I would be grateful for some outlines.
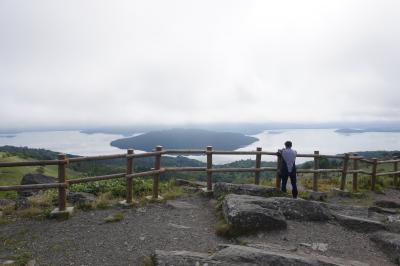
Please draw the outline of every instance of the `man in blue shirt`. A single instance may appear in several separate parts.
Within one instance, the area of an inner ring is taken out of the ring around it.
[[[293,198],[297,198],[298,192],[296,182],[297,177],[296,176],[296,168],[295,161],[297,153],[296,151],[291,149],[292,145],[292,141],[286,141],[285,143],[285,147],[286,148],[281,151],[282,162],[280,168],[280,174],[279,174],[281,181],[281,191],[286,192],[286,189],[288,177],[290,177],[292,188],[292,194]]]

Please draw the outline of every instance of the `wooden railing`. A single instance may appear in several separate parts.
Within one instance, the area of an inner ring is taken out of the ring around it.
[[[59,198],[58,202],[60,212],[66,209],[66,188],[73,184],[121,178],[126,178],[126,203],[132,203],[133,193],[133,178],[138,177],[153,176],[153,198],[158,198],[160,173],[169,172],[207,172],[207,190],[212,192],[213,173],[232,172],[250,172],[255,174],[254,184],[260,184],[260,172],[274,172],[276,175],[276,188],[280,187],[279,169],[282,161],[280,150],[273,152],[262,151],[262,147],[258,147],[256,151],[226,151],[214,150],[210,145],[204,150],[197,149],[189,150],[179,150],[173,149],[167,150],[163,150],[161,146],[157,146],[153,152],[148,152],[135,154],[132,149],[128,149],[126,154],[120,154],[67,158],[65,154],[60,154],[57,160],[23,161],[21,162],[0,162],[0,167],[35,166],[58,165],[58,182],[45,184],[23,185],[0,186],[0,191],[17,191],[29,189],[45,189],[58,188],[58,194]],[[358,191],[358,174],[365,174],[371,176],[371,190],[375,190],[376,183],[379,176],[389,175],[393,176],[395,185],[399,187],[399,173],[398,166],[400,159],[395,159],[379,161],[375,158],[371,159],[366,159],[356,154],[332,155],[323,155],[316,151],[312,154],[298,154],[297,157],[314,158],[314,165],[313,169],[297,169],[298,173],[313,173],[313,191],[318,191],[318,181],[321,173],[341,173],[340,189],[345,190],[346,179],[348,174],[353,174],[353,191]],[[108,160],[110,159],[126,159],[126,172],[106,175],[87,177],[75,179],[67,179],[66,172],[66,165],[73,163],[77,163],[86,161],[103,160]],[[212,163],[213,155],[256,155],[255,168],[214,168]],[[206,167],[175,167],[161,168],[161,161],[162,155],[206,155],[207,159]],[[149,171],[134,173],[133,163],[135,158],[143,158],[146,157],[154,157],[155,161],[154,168]],[[320,158],[326,158],[341,159],[343,162],[341,169],[320,169]],[[277,167],[261,167],[262,155],[267,156],[277,156]],[[377,172],[377,166],[380,164],[393,164],[393,171],[389,172]],[[372,165],[372,171],[368,172],[364,170],[359,169],[359,161]],[[349,170],[349,162],[352,161],[353,168]]]

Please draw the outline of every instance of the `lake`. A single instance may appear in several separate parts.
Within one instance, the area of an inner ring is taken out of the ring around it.
[[[262,147],[264,151],[276,151],[283,147],[283,143],[287,140],[292,140],[294,149],[301,153],[313,153],[314,150],[319,150],[321,154],[335,154],[347,152],[381,150],[400,150],[400,132],[373,132],[346,134],[335,133],[335,129],[287,129],[283,130],[268,130],[252,136],[259,138],[259,141],[237,150],[254,150],[258,147]],[[26,146],[32,148],[41,148],[66,153],[85,156],[111,154],[120,153],[124,151],[110,145],[110,141],[125,137],[118,134],[106,134],[100,133],[90,134],[82,133],[79,131],[43,131],[41,132],[26,132],[14,134],[0,134],[0,145]],[[217,155],[213,157],[214,163],[220,164],[230,162],[241,159],[254,158],[256,156],[233,156]],[[275,156],[263,156],[263,160],[268,161],[276,160]],[[205,156],[189,156],[192,158],[205,161]],[[302,162],[306,160],[299,158],[297,162]]]

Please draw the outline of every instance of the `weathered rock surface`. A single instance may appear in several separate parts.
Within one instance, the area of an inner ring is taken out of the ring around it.
[[[397,210],[388,208],[384,208],[376,206],[372,206],[367,209],[371,212],[375,212],[383,214],[395,214],[400,213]]]
[[[269,230],[282,229],[286,228],[286,219],[292,220],[309,221],[325,221],[332,218],[330,211],[325,207],[317,202],[304,200],[279,197],[266,198],[254,196],[230,194],[226,196],[223,202],[223,214],[227,223],[238,229],[250,230],[261,229],[265,229]]]
[[[214,197],[218,198],[221,196],[233,193],[234,194],[248,195],[264,197],[272,197],[281,196],[285,195],[278,189],[273,187],[267,187],[258,185],[250,184],[237,184],[221,182],[219,182],[214,185]]]
[[[400,261],[400,234],[391,233],[387,232],[377,232],[371,236],[370,239],[375,242],[381,247],[382,251],[386,253],[393,261],[398,262]]]
[[[339,223],[343,226],[355,231],[368,233],[382,230],[386,230],[386,226],[382,223],[378,221],[363,218],[338,214],[336,214],[335,217]]]
[[[23,176],[21,181],[21,185],[40,184],[52,183],[56,183],[57,182],[55,178],[50,176],[42,175],[44,174],[34,173],[30,173]],[[22,196],[27,197],[31,196],[36,192],[39,190],[33,190],[25,189],[27,190],[22,190],[18,193]]]
[[[376,201],[373,203],[377,206],[385,208],[400,208],[400,200],[399,202],[395,201],[383,200],[378,200],[380,201]]]
[[[170,208],[179,209],[193,209],[198,207],[185,201],[179,200],[169,200],[166,202],[166,206]]]
[[[68,192],[67,197],[67,201],[75,205],[82,207],[90,206],[92,204],[96,201],[96,197],[94,194],[83,192]]]
[[[187,186],[191,187],[200,188],[206,187],[206,183],[194,181],[192,181],[181,179],[176,179],[175,181],[175,185],[178,186]]]
[[[155,253],[155,261],[156,265],[173,265],[177,266],[184,265],[238,265],[251,266],[261,265],[266,266],[271,265],[284,266],[282,265],[303,266],[317,266],[321,265],[325,266],[362,266],[369,265],[361,262],[323,256],[284,251],[281,249],[271,249],[270,247],[267,249],[245,246],[233,245],[222,245],[216,253],[210,256],[206,254],[184,251],[161,251],[157,250]]]

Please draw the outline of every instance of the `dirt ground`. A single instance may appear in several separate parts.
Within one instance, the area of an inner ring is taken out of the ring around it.
[[[283,231],[269,232],[261,232],[248,236],[243,236],[237,239],[227,239],[219,237],[215,234],[215,226],[217,222],[216,212],[214,206],[215,202],[198,195],[177,200],[181,204],[187,204],[182,208],[174,208],[164,203],[156,203],[137,208],[123,209],[116,207],[104,210],[77,211],[70,219],[65,221],[21,219],[8,224],[0,225],[0,258],[23,254],[27,252],[31,254],[37,265],[142,265],[144,258],[152,254],[155,249],[170,250],[185,250],[212,253],[220,243],[242,243],[276,244],[306,253],[315,253],[323,255],[362,261],[376,266],[387,265],[394,265],[388,259],[368,237],[368,235],[348,230],[333,222],[324,223],[288,221],[288,229]],[[371,194],[367,202],[372,202],[376,199],[391,199],[400,200],[400,191],[389,190],[382,194]],[[122,221],[110,223],[105,223],[103,219],[111,214],[120,212],[124,215]],[[341,199],[334,198],[331,202],[357,205],[360,199],[347,198]],[[323,250],[312,248],[320,244],[324,246]]]

